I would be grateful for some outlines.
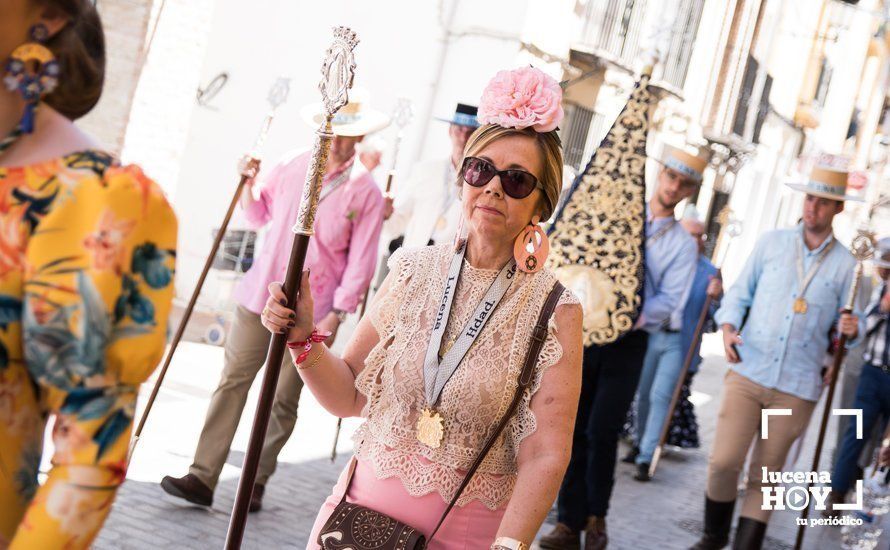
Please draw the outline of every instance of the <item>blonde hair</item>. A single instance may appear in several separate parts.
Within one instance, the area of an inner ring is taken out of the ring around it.
[[[543,170],[539,180],[543,187],[544,203],[541,215],[542,222],[548,220],[555,210],[562,188],[563,157],[560,139],[556,131],[542,133],[530,128],[518,129],[489,124],[479,127],[469,138],[464,149],[464,158],[477,155],[492,143],[500,139],[511,136],[524,136],[533,138],[541,153]]]

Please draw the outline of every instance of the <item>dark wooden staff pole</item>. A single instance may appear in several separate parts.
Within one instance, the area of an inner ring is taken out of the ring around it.
[[[240,198],[243,189],[246,183],[251,177],[246,170],[241,177],[224,218],[216,236],[197,283],[177,328],[161,369],[133,437],[128,455],[128,461],[131,459],[153,405],[176,350],[180,342],[193,311],[202,288],[226,232],[227,227]],[[258,171],[260,161],[251,157],[250,161]]]
[[[388,198],[392,198],[392,186],[395,173],[395,167],[404,128],[410,121],[411,117],[411,102],[405,98],[400,98],[397,103],[393,117],[398,128],[393,148],[393,156],[385,187],[385,192],[384,196]],[[338,418],[330,459],[332,463],[336,460],[337,454],[337,447],[342,426],[342,418]],[[364,316],[368,303],[371,290],[370,284],[364,295],[359,312],[359,320]]]
[[[267,99],[272,108],[265,118],[250,154],[246,155],[241,170],[240,179],[211,248],[197,283],[177,328],[161,369],[134,434],[128,453],[128,464],[132,457],[135,449],[169,367],[189,321],[207,276],[226,232],[227,228],[247,181],[258,174],[260,166],[259,153],[264,143],[278,107],[285,102],[289,91],[289,79],[279,78],[270,90]]]
[[[678,403],[684,381],[693,361],[698,344],[701,339],[708,312],[713,300],[709,294],[706,298],[699,316],[691,344],[686,354],[682,370],[675,386],[670,404],[664,421],[662,425],[658,444],[654,452],[651,464],[649,470],[650,477],[654,476],[663,448],[666,443],[669,429],[672,419],[674,411]],[[718,270],[717,278],[723,278],[719,270]]]
[[[330,462],[335,462],[337,455],[337,448],[342,427],[342,418],[338,418],[335,430],[335,434],[330,455]],[[364,316],[368,304],[371,288],[370,285],[364,294],[361,306],[359,312],[359,320]],[[391,170],[388,175],[385,190],[385,195],[388,196],[390,195],[394,172]]]
[[[316,132],[316,137],[303,189],[297,222],[293,230],[295,234],[289,259],[283,289],[289,308],[294,309],[297,302],[297,293],[302,276],[306,253],[313,228],[322,180],[324,176],[331,142],[334,137],[331,125],[332,117],[348,100],[348,90],[352,84],[355,66],[352,51],[357,44],[356,33],[345,27],[336,27],[334,31],[334,42],[327,51],[322,70],[323,77],[319,86],[322,96],[324,108],[324,120]],[[265,437],[282,361],[286,347],[287,333],[277,333],[272,337],[268,351],[259,399],[230,520],[225,546],[227,550],[240,549],[262,449]]]
[[[836,385],[846,352],[847,336],[840,333],[838,340],[829,381],[825,405],[823,410],[817,442],[811,468],[813,472],[818,471],[821,454],[831,410]],[[862,262],[870,257],[873,251],[872,239],[868,235],[861,233],[853,240],[852,251],[858,261],[856,265],[852,282],[843,313],[849,313],[853,311],[863,270]],[[794,550],[801,550],[810,506],[806,506],[801,512],[801,523],[798,527]],[[807,483],[807,490],[811,487],[813,483]]]
[[[839,372],[846,354],[846,347],[847,339],[846,335],[841,334],[838,340],[831,373],[825,405],[823,411],[816,447],[812,464],[811,471],[818,471],[819,462],[830,413]],[[801,549],[805,531],[805,525],[799,525],[794,548],[799,550]],[[801,519],[806,520],[809,515],[809,505],[801,511]],[[843,313],[850,313],[853,308],[844,308]],[[812,484],[808,482],[807,486],[808,490]]]

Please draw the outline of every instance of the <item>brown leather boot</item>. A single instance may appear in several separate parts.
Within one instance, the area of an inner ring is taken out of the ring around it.
[[[584,550],[605,550],[608,543],[608,538],[606,530],[606,522],[604,517],[594,516],[590,516],[587,523]]]
[[[729,536],[735,504],[735,500],[727,502],[714,501],[706,497],[704,516],[704,530],[702,538],[694,545],[689,550],[719,550],[726,547],[729,541]]]
[[[732,550],[761,550],[767,528],[767,524],[760,521],[745,517],[740,517],[733,542]]]
[[[580,532],[572,529],[567,525],[563,523],[557,523],[553,530],[539,539],[539,547],[544,550],[580,550]]]
[[[841,504],[845,502],[845,495],[844,495],[837,491],[832,490],[826,500],[826,509],[822,511],[822,517],[828,518],[842,515],[834,509],[834,504]]]
[[[255,484],[251,497],[249,507],[249,512],[251,513],[260,511],[262,508],[262,501],[263,499],[265,486],[260,484]]]
[[[213,490],[201,481],[194,474],[188,474],[180,478],[165,476],[162,480],[160,484],[163,490],[174,497],[181,498],[191,503],[208,507],[212,506],[213,498]]]

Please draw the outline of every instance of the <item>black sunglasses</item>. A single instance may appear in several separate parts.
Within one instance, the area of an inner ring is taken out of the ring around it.
[[[526,171],[514,169],[506,170],[498,170],[491,162],[475,157],[466,157],[461,168],[461,176],[468,184],[474,187],[484,187],[496,175],[500,177],[501,186],[506,194],[515,199],[522,199],[528,197],[536,187],[543,190],[543,186],[534,175]]]

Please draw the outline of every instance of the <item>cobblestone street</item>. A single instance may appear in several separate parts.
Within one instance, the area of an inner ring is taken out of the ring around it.
[[[133,460],[126,484],[121,491],[95,549],[222,548],[253,413],[258,383],[254,387],[210,511],[188,506],[166,496],[157,484],[164,474],[183,475],[190,463],[210,395],[217,382],[222,363],[222,349],[188,342],[180,349]],[[662,462],[654,480],[646,485],[633,481],[631,466],[619,464],[609,520],[610,549],[688,548],[700,534],[707,456],[715,425],[720,385],[726,367],[714,348],[720,343],[712,336],[705,343],[706,362],[694,383],[694,395],[703,445],[701,449],[670,452]],[[336,423],[307,392],[303,395],[297,429],[279,459],[279,468],[268,487],[262,512],[250,516],[244,544],[245,549],[303,548],[322,500],[327,496],[347,458],[356,421],[345,421],[337,461],[332,465],[329,458]],[[781,549],[793,547],[796,512],[786,511],[773,514],[765,549]],[[813,549],[839,548],[839,527],[812,527],[808,530],[804,548]],[[808,470],[818,426],[813,421],[797,469]],[[835,437],[832,423],[821,468],[827,469]],[[143,392],[146,396],[151,385],[144,386]]]

